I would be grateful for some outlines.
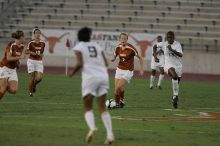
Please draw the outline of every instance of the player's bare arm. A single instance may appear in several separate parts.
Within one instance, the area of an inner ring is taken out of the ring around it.
[[[16,61],[20,59],[24,59],[25,57],[25,56],[22,52],[20,56],[11,56],[13,55],[9,52],[7,52],[7,61]]]
[[[137,56],[138,60],[139,58],[140,68],[140,75],[143,75],[144,73],[143,60],[142,55],[141,57],[138,53]]]
[[[103,51],[102,50],[102,54],[105,64],[105,66],[108,67],[108,62]]]
[[[113,55],[111,59],[111,62],[114,62],[115,61],[117,56],[114,54]]]
[[[71,77],[83,67],[83,61],[81,52],[77,51],[75,51],[77,62],[75,66],[73,68],[72,72],[69,73],[69,77]]]
[[[155,62],[159,62],[159,59],[157,57],[157,53],[158,55],[157,50],[157,46],[155,44],[153,47],[153,55]]]
[[[179,57],[182,57],[184,55],[182,53],[175,51],[177,50],[172,49],[171,45],[168,45],[167,48],[172,52]]]

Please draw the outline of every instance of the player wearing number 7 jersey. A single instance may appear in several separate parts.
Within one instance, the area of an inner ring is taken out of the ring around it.
[[[33,92],[34,94],[36,91],[36,87],[38,83],[42,80],[43,76],[43,72],[44,68],[42,58],[43,60],[43,55],[45,46],[45,42],[44,42],[41,40],[40,39],[41,32],[37,27],[34,31],[34,39],[28,43],[27,49],[29,54],[30,54],[28,59],[27,61],[28,73],[30,74],[30,78],[29,87],[30,96],[33,96]]]

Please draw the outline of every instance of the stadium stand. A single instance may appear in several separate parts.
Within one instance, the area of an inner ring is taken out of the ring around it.
[[[0,16],[1,20],[0,33],[0,41],[8,40],[10,36],[10,32],[16,29],[23,29],[29,38],[30,38],[32,34],[31,30],[36,26],[41,28],[62,29],[77,29],[83,26],[91,26],[94,30],[115,31],[136,32],[165,33],[169,30],[175,30],[177,38],[182,44],[185,50],[216,51],[220,51],[220,12],[220,0],[196,0],[192,1],[188,0],[101,0],[41,0],[1,0],[1,12]]]

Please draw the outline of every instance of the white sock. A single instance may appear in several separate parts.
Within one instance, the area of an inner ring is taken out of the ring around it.
[[[103,122],[107,132],[107,135],[113,135],[112,126],[111,116],[110,115],[108,111],[106,111],[102,113],[101,116]]]
[[[153,87],[154,79],[155,81],[155,76],[152,76],[151,74],[150,79],[150,87]]]
[[[172,85],[173,91],[173,95],[178,96],[179,91],[179,87],[178,80],[173,80],[172,78]]]
[[[88,110],[85,114],[85,119],[87,124],[91,131],[91,129],[96,129],[94,117],[93,111],[91,109],[89,112]]]
[[[164,75],[162,74],[160,74],[157,86],[160,86],[162,81],[164,77]]]

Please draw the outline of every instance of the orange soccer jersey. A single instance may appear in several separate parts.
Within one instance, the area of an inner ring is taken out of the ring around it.
[[[18,68],[19,62],[20,64],[19,60],[13,61],[8,61],[7,58],[7,53],[11,53],[13,57],[20,56],[21,56],[22,52],[24,48],[24,45],[22,44],[18,46],[14,41],[12,42],[11,42],[7,45],[4,55],[4,57],[1,62],[1,67],[5,66],[11,69],[15,69],[17,66]]]
[[[27,48],[29,50],[32,52],[36,53],[38,55],[32,55],[30,54],[29,58],[33,60],[42,60],[42,56],[39,56],[44,53],[45,43],[42,41],[41,40],[38,44],[35,40],[33,40],[29,42]]]
[[[118,68],[124,70],[128,70],[133,71],[134,69],[134,55],[135,57],[138,53],[135,47],[134,48],[131,44],[127,43],[124,47],[122,44],[120,44],[115,48],[115,52],[114,52],[116,56],[118,55],[120,59],[118,66]]]

